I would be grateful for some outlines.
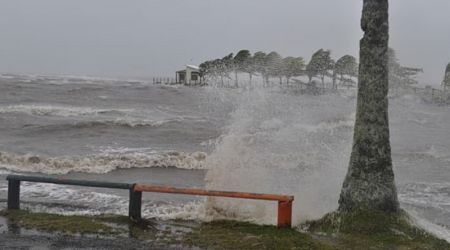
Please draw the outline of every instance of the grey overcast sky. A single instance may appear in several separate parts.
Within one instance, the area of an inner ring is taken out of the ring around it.
[[[358,42],[362,34],[359,26],[362,4],[362,0],[0,0],[0,73],[63,74],[121,77],[172,76],[174,71],[186,64],[198,64],[204,60],[220,57],[240,49],[248,49],[252,51],[276,51],[285,56],[302,56],[308,61],[313,52],[320,48],[332,49],[334,58],[347,54],[358,55]],[[450,0],[390,0],[391,46],[396,50],[403,65],[423,67],[425,72],[421,79],[423,84],[439,84],[443,77],[443,71],[450,58]]]

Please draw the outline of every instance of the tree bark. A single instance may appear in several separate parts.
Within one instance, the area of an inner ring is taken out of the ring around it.
[[[388,42],[389,38],[388,9],[388,0],[364,0],[361,25],[364,35],[360,42],[359,86],[358,91],[356,120],[354,128],[353,145],[348,171],[344,182],[339,201],[339,212],[355,212],[359,210],[376,210],[384,212],[399,212],[399,205],[392,166],[388,114]]]
[[[322,86],[322,90],[325,90],[325,82],[324,81],[325,77],[323,74],[321,77]]]

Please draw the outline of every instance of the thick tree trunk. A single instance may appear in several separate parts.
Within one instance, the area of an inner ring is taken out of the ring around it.
[[[357,104],[357,111],[354,132],[353,145],[348,172],[344,182],[339,201],[339,212],[354,212],[360,210],[376,210],[386,212],[399,212],[399,206],[392,165],[389,135],[388,106],[388,42],[389,38],[388,11],[388,0],[364,0],[361,24],[364,35],[360,42],[360,53],[359,84]]]

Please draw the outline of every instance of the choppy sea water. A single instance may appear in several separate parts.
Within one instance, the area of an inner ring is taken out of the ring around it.
[[[294,218],[296,222],[318,217],[335,208],[349,158],[356,100],[354,90],[319,96],[301,95],[290,89],[264,88],[239,89],[201,88],[153,85],[145,82],[73,77],[53,77],[0,75],[0,200],[5,201],[7,186],[3,177],[10,173],[60,175],[82,179],[131,182],[135,181],[184,187],[205,187],[213,189],[294,194],[295,198]],[[390,118],[392,151],[399,196],[402,206],[424,224],[445,236],[445,227],[450,227],[450,113],[449,107],[427,104],[411,93],[390,98]],[[274,204],[223,199],[209,199],[178,195],[144,194],[144,216],[160,218],[210,219],[216,216],[238,218],[267,223],[275,222]],[[36,211],[50,211],[62,213],[127,213],[128,199],[126,192],[46,184],[24,183],[22,190],[23,206]]]

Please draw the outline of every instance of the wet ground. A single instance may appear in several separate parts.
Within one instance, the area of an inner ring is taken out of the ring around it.
[[[10,222],[5,218],[0,216],[0,249],[19,249],[23,250],[30,249],[91,249],[125,249],[123,250],[132,249],[198,249],[185,246],[171,245],[165,245],[152,241],[145,241],[129,237],[116,237],[97,235],[69,235],[61,233],[48,233],[22,228]]]

